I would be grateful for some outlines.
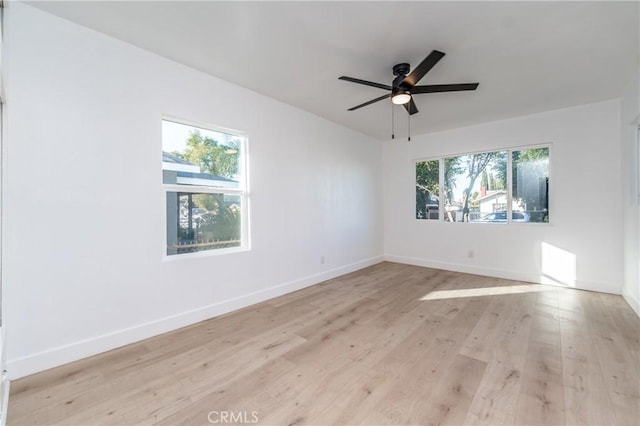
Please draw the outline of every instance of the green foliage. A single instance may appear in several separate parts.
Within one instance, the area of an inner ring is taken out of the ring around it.
[[[433,197],[438,197],[439,191],[439,161],[437,160],[416,163],[416,219],[425,218],[427,214],[426,209],[428,203],[432,202]]]
[[[207,213],[197,219],[197,232],[207,234],[207,239],[224,240],[240,238],[240,211],[239,206],[225,202],[224,194],[217,194],[203,193],[192,195],[193,206],[207,210]]]
[[[481,179],[481,181],[480,185],[486,189],[490,188],[489,187],[489,181],[486,169],[482,172]]]
[[[201,208],[210,211],[215,211],[221,203],[221,198],[224,197],[220,194],[193,194],[192,201],[195,207]]]
[[[531,167],[533,167],[536,162],[539,164],[549,158],[549,148],[536,148],[535,149],[531,149],[519,151],[513,151],[512,156],[512,181],[514,194],[517,194],[518,182],[518,175],[517,170],[520,165]]]
[[[439,190],[439,163],[437,159],[433,161],[428,161],[416,163],[416,185],[422,189],[430,191],[433,193],[438,194]]]
[[[463,172],[463,168],[460,163],[461,157],[450,157],[444,159],[445,170],[444,171],[444,181],[445,201],[449,203],[453,200],[453,192],[452,192],[455,187],[455,177]]]
[[[228,240],[240,240],[241,224],[241,219],[240,210],[234,206],[227,206],[220,204],[216,214],[207,215],[202,220],[198,227],[198,232],[202,232],[212,236],[213,239],[225,241]]]
[[[490,184],[490,188],[493,190],[503,190],[507,188],[507,151],[499,151],[494,153],[495,154],[490,166],[494,173],[491,173],[492,181]]]
[[[228,145],[221,145],[215,140],[209,137],[203,137],[198,130],[193,130],[190,136],[187,140],[187,147],[184,152],[179,157],[199,166],[202,172],[223,177],[232,178],[238,174],[240,145],[238,141],[233,141]]]
[[[549,148],[534,148],[536,149],[531,149],[520,151],[513,151],[514,157],[514,162],[527,161],[544,160],[548,159],[549,155]]]

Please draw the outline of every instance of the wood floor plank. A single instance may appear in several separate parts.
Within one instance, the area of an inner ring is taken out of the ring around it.
[[[476,327],[467,340],[473,339],[475,348],[477,340],[487,341],[491,344],[478,346],[482,349],[474,359],[487,360],[487,368],[469,409],[464,423],[482,425],[514,425],[518,399],[522,383],[522,376],[524,371],[532,320],[536,298],[536,293],[509,294],[504,304],[500,298],[498,304],[488,309],[485,315],[494,318],[502,318],[500,325],[495,327],[496,332],[491,333],[491,338],[486,338]],[[465,344],[461,353],[469,353],[469,345]]]
[[[379,403],[371,413],[361,413],[348,422],[367,424],[379,422],[393,424],[400,422],[419,423],[425,420],[424,402],[428,401],[440,381],[449,382],[448,376],[452,371],[452,365],[463,342],[473,327],[477,318],[486,310],[487,301],[480,299],[456,299],[458,310],[450,310],[446,316],[438,316],[428,317],[420,328],[403,340],[375,367],[376,371],[387,371],[395,373],[395,379],[387,384],[383,389],[379,389],[371,399],[377,399]],[[429,301],[427,305],[438,306],[439,301]],[[367,383],[367,389],[373,389],[372,383]]]
[[[187,406],[175,411],[171,415],[152,420],[151,424],[169,425],[182,424],[206,424],[210,413],[214,411],[218,412],[255,413],[258,418],[265,418],[268,410],[272,410],[278,406],[278,402],[264,392],[265,387],[281,376],[295,369],[295,364],[279,357],[257,369],[246,373],[233,382],[222,386],[215,386],[202,398]]]
[[[596,357],[592,357],[587,354],[595,354],[595,346],[592,341],[591,335],[592,331],[582,305],[583,299],[580,292],[569,290],[560,293],[561,313],[561,330],[563,374],[566,408],[566,420],[567,424],[592,425],[616,424],[615,413],[606,385],[602,370]]]
[[[552,425],[565,424],[565,409],[561,344],[559,320],[559,310],[557,302],[557,291],[538,293],[534,313],[518,402],[514,424],[521,425]]]
[[[175,331],[12,382],[8,413],[8,425],[183,425],[230,424],[245,420],[262,425],[427,424],[538,425],[640,425],[640,320],[621,297],[385,262],[329,281]]]
[[[106,419],[126,408],[131,400],[137,400],[137,406],[155,398],[153,387],[174,389],[177,396],[187,395],[192,399],[211,388],[211,383],[218,385],[234,380],[236,375],[252,364],[259,365],[305,341],[297,335],[279,335],[275,341],[272,335],[260,335],[251,340],[230,348],[220,348],[213,346],[199,346],[174,356],[163,358],[154,365],[148,365],[142,368],[134,368],[100,384],[87,389],[76,389],[75,393],[63,396],[68,399],[58,402],[56,410],[51,410],[47,407],[36,409],[24,414],[20,418],[22,424],[51,424],[66,418],[79,424],[84,424],[92,418],[97,417]],[[26,407],[33,406],[34,401],[26,400],[21,403]]]
[[[640,369],[637,360],[627,345],[633,341],[626,340],[618,328],[612,327],[615,323],[613,310],[601,303],[602,298],[599,294],[586,302],[589,323],[593,332],[591,337],[607,389],[615,410],[616,423],[622,425],[629,425],[638,424],[640,417]]]
[[[458,354],[454,358],[450,366],[448,375],[439,381],[426,404],[420,407],[421,411],[417,420],[417,424],[432,425],[459,425],[464,422],[469,407],[477,390],[486,368],[486,362],[481,361]]]

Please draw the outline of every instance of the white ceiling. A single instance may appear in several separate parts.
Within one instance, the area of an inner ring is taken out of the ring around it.
[[[166,1],[120,2],[75,1],[67,2],[29,2],[37,7],[213,75],[269,96],[382,140],[390,138],[391,108],[390,102],[381,102],[349,113],[348,108],[384,94],[383,90],[337,80],[343,75],[389,84],[393,77],[391,69],[395,63],[409,62],[413,68],[434,48],[447,54],[419,84],[481,82],[476,92],[423,94],[414,97],[420,112],[411,118],[412,135],[619,97],[632,78],[638,78],[639,36],[639,2],[261,2],[170,2]],[[407,115],[402,107],[395,107],[396,134],[406,135]]]

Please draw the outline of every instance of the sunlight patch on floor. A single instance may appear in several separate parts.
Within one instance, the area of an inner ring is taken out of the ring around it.
[[[537,284],[528,284],[524,285],[520,285],[493,287],[449,290],[433,291],[419,299],[423,301],[455,298],[476,297],[498,295],[518,294],[547,291],[553,290],[553,287]]]
[[[551,279],[549,283],[565,285],[571,287],[575,287],[576,283],[577,269],[577,262],[576,255],[553,245],[543,242],[541,245],[541,258],[542,274]]]

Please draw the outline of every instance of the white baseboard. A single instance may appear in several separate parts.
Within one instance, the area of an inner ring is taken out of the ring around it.
[[[575,286],[569,286],[561,284],[546,276],[542,275],[522,273],[517,271],[513,271],[489,268],[471,265],[445,262],[395,255],[385,255],[383,260],[387,261],[431,268],[484,276],[541,284],[548,284],[599,292],[617,294],[621,293],[612,292],[609,285],[605,283],[582,280],[575,281]]]
[[[19,378],[110,350],[202,321],[310,286],[384,261],[384,256],[378,256],[298,279],[271,287],[266,289],[185,312],[145,323],[92,338],[53,348],[34,354],[7,361],[7,370],[11,381]]]
[[[640,318],[640,304],[638,300],[630,293],[624,288],[623,287],[622,295],[625,300]]]

